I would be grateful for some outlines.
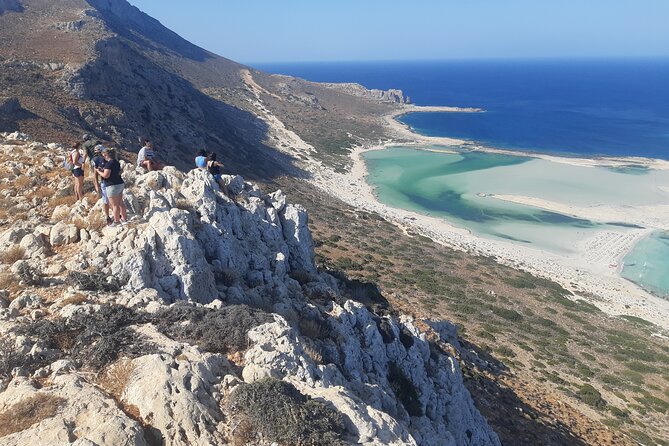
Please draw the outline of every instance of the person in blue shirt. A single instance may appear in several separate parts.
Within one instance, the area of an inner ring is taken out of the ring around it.
[[[195,164],[197,168],[203,170],[207,170],[207,155],[206,151],[201,149],[197,153],[195,159]]]

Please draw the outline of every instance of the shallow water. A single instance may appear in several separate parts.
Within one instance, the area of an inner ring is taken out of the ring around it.
[[[629,172],[604,168],[583,167],[527,157],[483,152],[460,151],[456,153],[441,153],[402,147],[392,147],[385,150],[367,152],[364,156],[370,172],[368,180],[375,190],[379,200],[388,205],[444,218],[481,236],[508,240],[561,254],[574,253],[576,244],[610,225],[496,199],[489,194],[520,195],[579,206],[656,204],[668,201],[669,195],[657,187],[669,183],[669,172],[659,171]],[[625,230],[626,225],[617,225],[618,230]]]
[[[632,251],[624,258],[624,267],[622,272],[622,276],[636,283],[657,295],[664,297],[669,297],[669,232],[657,231],[639,242]]]

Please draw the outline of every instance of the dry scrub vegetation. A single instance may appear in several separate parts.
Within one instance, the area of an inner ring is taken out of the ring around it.
[[[99,386],[113,397],[116,401],[120,403],[122,398],[122,395],[134,371],[134,365],[131,359],[124,358],[108,366],[99,373],[97,380],[97,385]]]
[[[44,393],[39,393],[13,405],[0,414],[0,437],[23,431],[36,424],[57,414],[60,408],[66,401],[65,399]]]
[[[16,245],[9,248],[0,254],[0,263],[5,264],[12,264],[19,260],[23,259],[25,253],[25,249],[20,246]]]
[[[407,234],[377,215],[354,210],[338,200],[314,193],[309,186],[290,180],[282,180],[281,186],[292,193],[290,198],[307,206],[320,267],[343,271],[351,278],[378,284],[383,294],[397,310],[420,317],[449,320],[458,324],[462,338],[492,363],[499,361],[502,372],[489,373],[463,364],[467,384],[479,408],[506,444],[544,444],[555,441],[555,432],[564,437],[561,441],[572,442],[576,439],[591,444],[634,444],[629,438],[648,444],[668,444],[669,426],[666,422],[669,409],[669,343],[666,337],[653,336],[660,329],[639,318],[612,318],[586,302],[572,300],[570,294],[557,284],[502,265],[489,258],[473,256],[446,248],[419,234]],[[578,411],[553,410],[558,400],[567,402]],[[517,407],[524,405],[527,410],[519,415]]]

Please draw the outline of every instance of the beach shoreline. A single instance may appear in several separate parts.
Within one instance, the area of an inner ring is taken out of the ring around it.
[[[411,112],[482,112],[478,109],[462,109],[455,107],[420,107],[411,105],[402,107],[383,117],[392,136],[388,141],[354,147],[350,154],[351,166],[346,173],[338,173],[314,164],[309,169],[312,174],[310,182],[322,190],[360,209],[378,213],[408,232],[419,233],[449,247],[477,255],[490,256],[505,264],[557,282],[575,294],[576,298],[584,298],[610,315],[630,315],[640,317],[669,330],[669,301],[652,295],[636,284],[620,276],[619,269],[626,254],[644,237],[654,230],[667,225],[669,221],[669,205],[661,209],[661,215],[644,228],[628,228],[624,231],[602,230],[581,246],[579,255],[571,256],[561,255],[507,241],[484,238],[440,218],[388,206],[378,201],[373,187],[367,182],[368,170],[363,157],[364,153],[399,145],[415,148],[422,146],[444,146],[445,151],[453,147],[519,156],[526,156],[585,167],[605,166],[610,167],[646,167],[652,169],[669,169],[669,161],[641,158],[565,158],[553,155],[519,152],[476,146],[469,142],[453,138],[419,135],[395,118]],[[579,217],[594,218],[592,209],[572,207],[566,208],[558,203],[543,202],[531,197],[494,195],[489,198],[510,201]],[[597,209],[595,219],[602,221],[626,221],[626,212],[639,212],[632,209]],[[424,150],[441,151],[423,147]]]

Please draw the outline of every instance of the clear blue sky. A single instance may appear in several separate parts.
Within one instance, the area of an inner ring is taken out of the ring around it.
[[[638,57],[669,56],[669,0],[351,0],[198,0],[189,2],[172,0],[129,0],[136,6],[192,42],[218,54],[243,63],[257,62],[391,60],[470,58],[595,57]]]

